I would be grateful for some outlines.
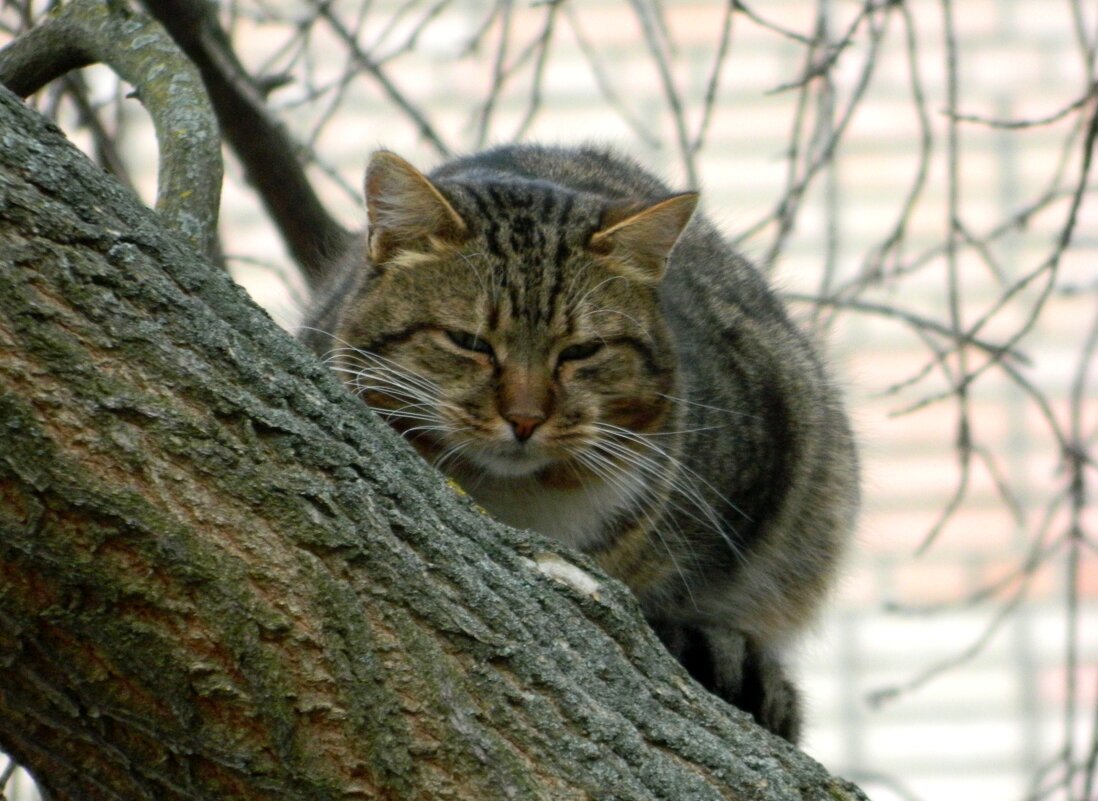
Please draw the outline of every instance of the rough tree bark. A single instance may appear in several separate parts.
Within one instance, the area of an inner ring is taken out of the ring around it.
[[[55,799],[631,799],[857,799],[861,793],[696,686],[660,647],[627,592],[580,557],[495,523],[457,495],[212,266],[10,93],[0,88],[0,746],[29,768]]]

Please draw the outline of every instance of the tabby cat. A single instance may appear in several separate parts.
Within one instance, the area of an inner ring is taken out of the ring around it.
[[[817,357],[756,270],[728,246],[696,209],[696,193],[675,193],[630,161],[603,149],[506,146],[446,163],[426,177],[392,152],[380,151],[370,160],[365,183],[369,231],[341,265],[306,320],[301,335],[316,352],[330,357],[348,384],[397,431],[502,522],[550,535],[585,552],[634,591],[658,635],[695,678],[778,734],[795,742],[800,726],[799,700],[781,665],[781,653],[797,630],[810,620],[834,573],[858,506],[856,455],[842,405]]]

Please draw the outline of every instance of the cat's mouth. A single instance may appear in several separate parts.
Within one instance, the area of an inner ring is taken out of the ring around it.
[[[451,425],[446,432],[440,432],[434,449],[440,468],[450,464],[456,472],[471,474],[500,479],[512,479],[529,478],[550,469],[572,462],[577,452],[585,447],[585,438],[557,430],[552,425],[536,430],[532,436],[518,437],[509,425],[498,424],[494,426]]]
[[[511,443],[496,443],[468,449],[465,455],[469,462],[485,470],[493,476],[505,478],[518,478],[534,474],[556,461],[545,449],[533,443],[509,442]]]

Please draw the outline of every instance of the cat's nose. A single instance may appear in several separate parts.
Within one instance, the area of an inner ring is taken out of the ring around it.
[[[515,437],[519,442],[524,442],[530,438],[538,427],[544,422],[545,416],[540,416],[513,415],[506,417],[510,424]]]

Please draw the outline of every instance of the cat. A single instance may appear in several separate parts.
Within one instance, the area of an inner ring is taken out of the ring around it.
[[[632,589],[660,640],[700,683],[794,743],[802,727],[798,692],[785,673],[782,654],[821,603],[852,529],[859,499],[857,457],[842,401],[809,343],[759,274],[696,209],[698,194],[674,192],[635,163],[605,148],[511,145],[452,160],[425,176],[391,151],[372,155],[364,184],[369,227],[308,314],[299,336],[318,353],[331,359],[351,389],[492,515],[515,527],[533,529],[585,552]]]

